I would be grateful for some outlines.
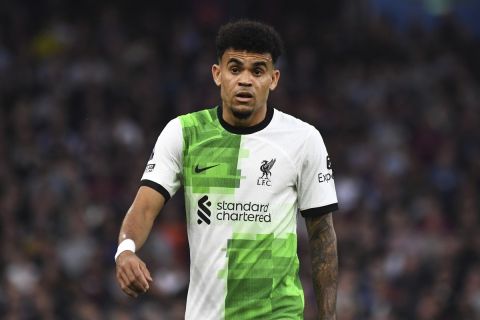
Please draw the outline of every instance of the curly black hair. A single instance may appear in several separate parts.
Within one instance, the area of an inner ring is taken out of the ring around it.
[[[219,29],[216,39],[216,46],[217,56],[219,61],[227,49],[242,50],[255,53],[270,53],[274,64],[283,51],[283,43],[281,38],[275,29],[269,25],[260,22],[248,20],[239,20],[227,23]]]

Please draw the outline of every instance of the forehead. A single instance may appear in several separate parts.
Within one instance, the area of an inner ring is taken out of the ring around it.
[[[224,53],[222,57],[222,62],[227,63],[232,60],[237,60],[243,63],[253,63],[264,62],[268,64],[272,64],[272,58],[270,53],[258,53],[250,52],[239,50],[231,49],[227,49]]]

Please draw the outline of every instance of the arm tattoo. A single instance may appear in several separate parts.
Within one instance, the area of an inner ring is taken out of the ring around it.
[[[306,218],[306,224],[309,237],[309,241],[311,254],[313,282],[318,308],[318,319],[327,320],[336,319],[335,313],[336,303],[338,267],[337,246],[336,235],[333,226],[332,213],[319,216]]]

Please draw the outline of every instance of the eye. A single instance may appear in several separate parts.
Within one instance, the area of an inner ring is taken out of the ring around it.
[[[259,76],[263,75],[264,71],[262,68],[258,67],[259,68],[255,68],[253,71],[253,73],[255,76]]]
[[[240,70],[240,68],[236,66],[232,66],[231,68],[230,66],[230,70],[232,74],[238,74]]]

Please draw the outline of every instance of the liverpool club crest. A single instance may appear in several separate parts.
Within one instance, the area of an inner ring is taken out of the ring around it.
[[[272,176],[271,170],[276,161],[275,157],[269,161],[265,160],[263,160],[260,167],[260,172],[261,170],[262,174],[257,180],[257,185],[262,185],[271,186],[271,174]]]

